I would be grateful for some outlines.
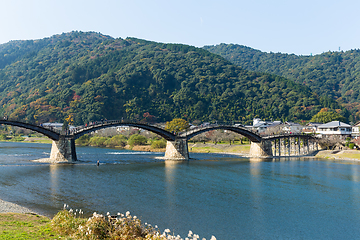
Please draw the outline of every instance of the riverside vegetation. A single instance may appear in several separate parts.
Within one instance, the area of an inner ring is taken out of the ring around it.
[[[165,148],[166,146],[166,140],[161,138],[147,138],[144,136],[137,134],[133,134],[128,138],[123,135],[107,136],[109,137],[94,135],[95,136],[85,135],[81,136],[80,138],[76,140],[76,144],[82,146],[110,147],[114,148],[116,147],[120,148],[124,148],[128,145],[131,149],[135,146],[144,145],[150,145],[152,149]]]
[[[94,212],[90,218],[84,218],[81,210],[66,209],[69,207],[65,204],[63,210],[57,213],[52,220],[51,223],[53,230],[71,239],[99,239],[134,240],[148,239],[155,240],[163,240],[167,239],[180,240],[184,240],[178,235],[173,235],[169,229],[165,229],[162,234],[156,225],[154,227],[147,223],[143,223],[135,216],[131,216],[129,211],[124,214],[118,213],[116,215],[112,215],[108,212],[106,216]],[[191,230],[185,240],[190,240],[188,239],[196,240],[200,238],[199,235],[193,233]],[[210,240],[217,240],[213,235]]]
[[[106,216],[95,213],[89,218],[84,218],[82,210],[77,210],[67,209],[65,205],[63,210],[59,211],[51,220],[45,217],[34,214],[24,214],[8,213],[0,214],[0,239],[56,239],[63,238],[67,239],[92,240],[98,239],[121,240],[163,240],[167,239],[182,240],[181,236],[172,234],[170,230],[166,229],[161,233],[157,226],[154,227],[147,223],[143,223],[135,216],[131,216],[130,212],[123,214],[119,213],[113,217],[108,212]],[[185,240],[196,240],[200,239],[198,235],[190,231]],[[210,240],[217,240],[213,235]]]

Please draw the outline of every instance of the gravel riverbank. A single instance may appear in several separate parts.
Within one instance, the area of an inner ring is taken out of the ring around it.
[[[35,213],[35,212],[29,209],[16,204],[10,202],[4,201],[0,199],[0,213],[10,213],[8,212],[15,213]]]

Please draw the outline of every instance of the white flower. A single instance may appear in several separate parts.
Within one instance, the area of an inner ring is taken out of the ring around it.
[[[138,216],[133,216],[134,219],[138,218],[136,217]]]
[[[155,228],[158,228],[157,224],[156,226],[155,224]]]
[[[117,215],[120,216],[122,214],[118,212]]]
[[[126,217],[128,217],[130,215],[130,211],[127,211],[126,213]]]
[[[67,205],[65,204],[64,204],[64,208],[65,210]]]
[[[170,229],[165,229],[164,232],[167,233],[171,232]]]
[[[110,213],[108,211],[106,215],[110,215]]]
[[[193,234],[194,233],[190,230],[189,229],[188,237],[191,237]]]
[[[216,240],[216,237],[214,236],[212,236],[210,240]]]

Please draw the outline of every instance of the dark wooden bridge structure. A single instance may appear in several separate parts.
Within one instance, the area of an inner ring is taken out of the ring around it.
[[[189,159],[188,144],[188,140],[202,133],[218,129],[232,131],[248,138],[251,142],[250,157],[261,157],[300,156],[307,155],[318,149],[316,138],[312,135],[292,134],[263,136],[244,127],[229,125],[209,125],[205,127],[201,127],[177,134],[168,131],[157,126],[153,125],[115,120],[97,122],[84,126],[80,126],[70,130],[62,131],[40,125],[34,125],[34,124],[8,120],[0,120],[0,124],[15,126],[25,128],[42,134],[53,140],[50,158],[51,162],[72,162],[77,160],[75,142],[76,139],[86,134],[102,129],[111,127],[124,126],[140,128],[154,133],[162,137],[167,140],[166,152],[164,158],[166,159],[185,160]]]

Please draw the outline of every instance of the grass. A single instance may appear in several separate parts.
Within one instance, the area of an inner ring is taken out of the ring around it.
[[[325,150],[321,151],[315,156],[319,158],[332,159],[351,159],[360,160],[360,151],[352,150],[345,150],[338,153],[333,154],[331,150]]]
[[[16,240],[35,239],[57,239],[61,236],[52,230],[49,218],[43,216],[30,214],[6,213],[2,213],[0,216],[0,239],[3,240],[18,239]]]
[[[250,152],[250,145],[238,145],[220,144],[206,143],[208,144],[204,144],[204,146],[200,146],[203,144],[197,144],[192,147],[193,146],[189,146],[189,148],[190,152],[207,153],[241,153],[245,154]]]

